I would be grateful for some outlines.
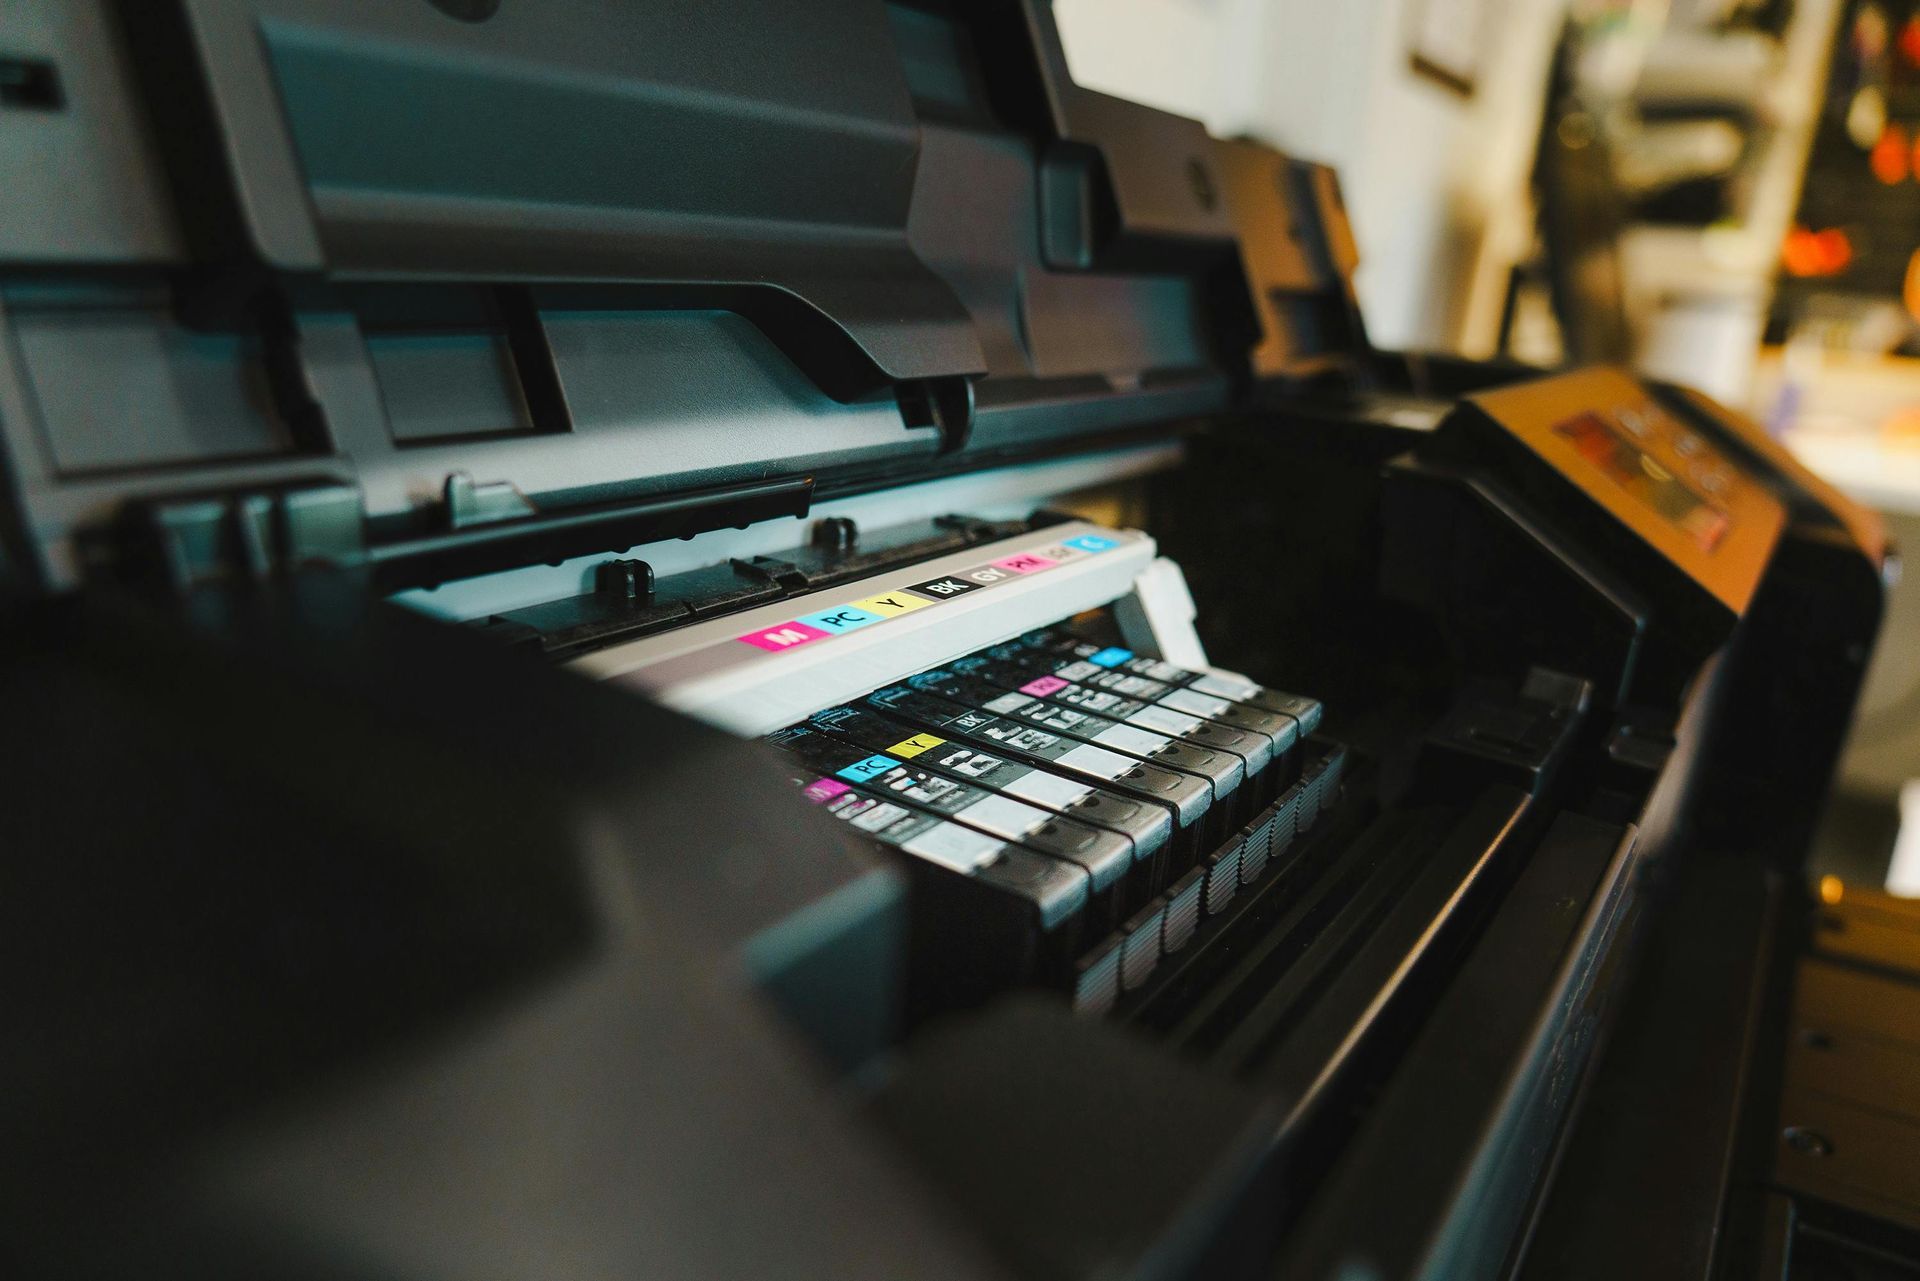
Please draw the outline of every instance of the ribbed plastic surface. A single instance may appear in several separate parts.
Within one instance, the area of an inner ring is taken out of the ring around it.
[[[1078,1013],[1098,1016],[1110,1011],[1119,994],[1119,975],[1124,945],[1123,935],[1115,933],[1078,961],[1072,997],[1072,1008]]]
[[[1202,869],[1194,868],[1180,878],[1165,894],[1166,910],[1162,931],[1162,952],[1170,955],[1180,950],[1190,941],[1198,927],[1201,914],[1201,904],[1206,878]]]
[[[1156,968],[1161,955],[1161,935],[1166,909],[1164,901],[1157,900],[1128,920],[1124,927],[1125,937],[1120,966],[1120,983],[1122,991],[1132,992],[1143,986]]]
[[[1205,909],[1209,915],[1220,913],[1233,898],[1239,886],[1244,848],[1244,838],[1237,835],[1228,845],[1208,858],[1205,863],[1206,883],[1204,898]]]

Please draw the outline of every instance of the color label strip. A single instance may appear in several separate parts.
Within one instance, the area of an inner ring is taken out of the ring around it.
[[[737,636],[735,640],[766,652],[782,652],[874,625],[990,586],[1048,570],[1069,561],[1111,550],[1121,544],[1118,539],[1092,534],[1077,536],[1027,552],[1022,552],[938,578],[926,580]]]

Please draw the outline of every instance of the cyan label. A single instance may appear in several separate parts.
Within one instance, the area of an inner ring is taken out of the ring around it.
[[[879,614],[850,605],[845,605],[837,608],[803,616],[798,621],[816,628],[831,635],[844,633],[883,620]]]
[[[841,769],[837,773],[838,777],[854,783],[863,783],[881,777],[900,765],[898,761],[886,755],[876,754]]]

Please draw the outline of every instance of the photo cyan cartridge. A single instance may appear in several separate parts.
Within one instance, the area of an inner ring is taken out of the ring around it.
[[[864,707],[845,706],[821,710],[807,723],[870,752],[885,752],[937,773],[1021,800],[1122,837],[1131,845],[1135,863],[1144,867],[1169,842],[1174,825],[1164,809],[1056,772],[1041,769],[949,740]]]
[[[765,740],[798,759],[808,769],[856,785],[884,799],[931,813],[1083,868],[1089,876],[1097,907],[1111,908],[1115,897],[1112,892],[1135,866],[1132,843],[1115,834],[1062,817],[1050,811],[919,767],[896,756],[855,746],[809,724],[777,731]]]

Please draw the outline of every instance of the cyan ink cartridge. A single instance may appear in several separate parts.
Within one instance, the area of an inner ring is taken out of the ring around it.
[[[885,752],[868,752],[808,724],[775,732],[766,741],[800,759],[808,769],[858,785],[880,797],[923,810],[1079,866],[1088,873],[1095,895],[1109,892],[1134,868],[1132,843],[1115,834],[1066,819],[1050,811],[926,769]]]
[[[863,707],[845,706],[822,710],[811,717],[809,723],[856,746],[910,760],[931,771],[1018,799],[1123,837],[1131,844],[1137,864],[1146,864],[1169,842],[1174,828],[1169,814],[1157,805],[1133,799],[1058,772],[1038,768],[948,739]]]

